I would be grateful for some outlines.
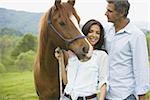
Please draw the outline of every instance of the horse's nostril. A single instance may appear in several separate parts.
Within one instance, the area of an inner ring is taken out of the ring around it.
[[[88,48],[87,47],[83,47],[82,49],[84,53],[88,53]]]

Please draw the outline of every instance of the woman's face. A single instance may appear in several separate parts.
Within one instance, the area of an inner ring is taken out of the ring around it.
[[[88,34],[87,33],[87,38],[88,40],[91,44],[93,46],[99,41],[100,37],[100,31],[101,31],[99,26],[95,24],[96,25],[93,25],[91,26]]]

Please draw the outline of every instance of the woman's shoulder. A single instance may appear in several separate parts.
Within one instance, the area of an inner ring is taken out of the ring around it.
[[[99,50],[95,50],[93,51],[97,54],[108,55],[107,51],[105,49],[101,49]]]
[[[99,59],[107,58],[108,56],[107,52],[104,50],[94,50],[95,56],[98,60]]]
[[[105,50],[94,50],[95,54],[94,59],[96,59],[97,62],[100,63],[103,61],[105,60],[103,59],[108,59],[108,55]]]

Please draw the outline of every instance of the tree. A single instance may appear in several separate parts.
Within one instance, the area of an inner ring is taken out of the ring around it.
[[[32,71],[34,62],[35,54],[35,52],[31,50],[24,53],[21,53],[17,58],[15,62],[16,68],[20,69],[18,70],[21,71],[26,71],[27,70]]]
[[[26,52],[30,50],[31,50],[35,51],[37,47],[37,41],[36,36],[35,36],[31,33],[27,33],[29,34],[25,34],[21,40],[19,41],[17,45],[12,52],[12,56],[15,58],[18,58],[16,57],[22,53],[22,52]]]
[[[11,54],[11,52],[13,48],[16,44],[16,40],[20,39],[16,36],[4,35],[0,37],[0,64],[1,62],[4,66],[9,67],[7,66],[12,65],[13,62],[10,56]]]
[[[20,32],[12,28],[9,28],[5,27],[1,29],[0,28],[0,33],[1,37],[3,35],[12,35],[20,36],[24,35]]]

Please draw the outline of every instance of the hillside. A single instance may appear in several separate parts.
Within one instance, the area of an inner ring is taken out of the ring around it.
[[[8,33],[14,34],[14,33],[18,35],[19,34],[24,34],[28,32],[33,32],[31,33],[37,34],[38,32],[39,22],[40,18],[42,15],[42,13],[34,13],[22,11],[18,11],[6,9],[4,8],[0,8],[0,35],[3,31],[3,34]],[[147,31],[150,31],[150,26],[149,28],[150,23],[148,22],[133,22],[145,33],[147,33]]]
[[[38,30],[39,21],[42,14],[43,13],[32,13],[23,11],[7,10],[9,9],[0,8],[0,29],[7,28],[18,31],[19,32],[25,34],[23,33],[31,32],[35,34],[37,34]]]

